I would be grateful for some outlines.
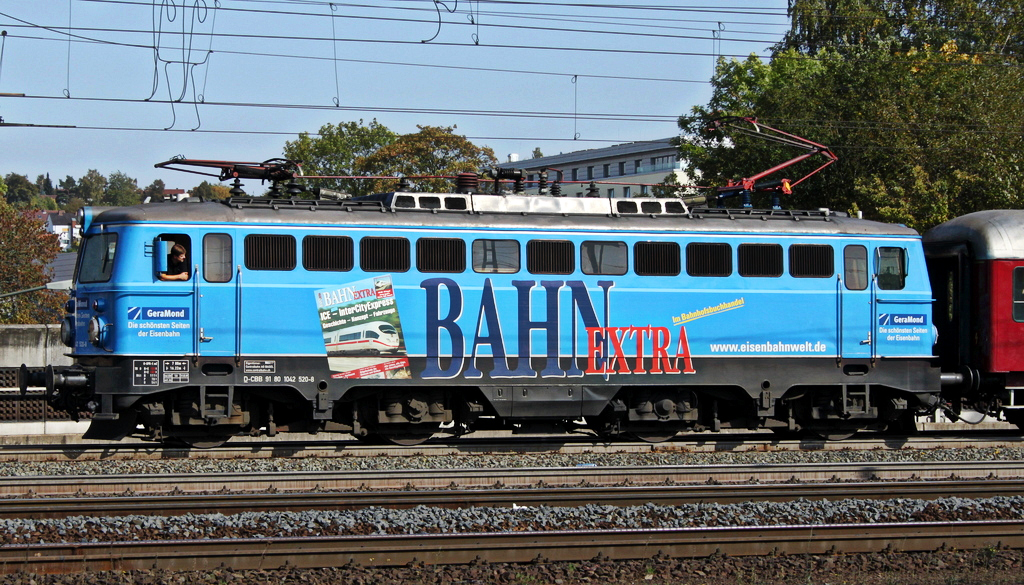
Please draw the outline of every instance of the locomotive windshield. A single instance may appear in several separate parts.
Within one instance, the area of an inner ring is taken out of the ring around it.
[[[105,233],[85,237],[78,273],[78,282],[87,283],[106,282],[110,280],[116,251],[117,233]]]

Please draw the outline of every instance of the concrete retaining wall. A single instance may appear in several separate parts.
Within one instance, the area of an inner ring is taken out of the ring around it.
[[[60,342],[60,325],[0,325],[0,368],[10,368],[19,367],[23,363],[31,367],[39,367],[47,365],[72,365],[72,359],[64,354],[72,350]]]

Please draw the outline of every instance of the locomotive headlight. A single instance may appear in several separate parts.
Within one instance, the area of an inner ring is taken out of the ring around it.
[[[89,320],[88,331],[89,339],[92,344],[102,348],[107,335],[107,331],[108,325],[102,317],[94,316]]]
[[[67,316],[61,321],[60,332],[60,338],[63,344],[69,347],[74,347],[74,333],[75,335],[73,316]]]
[[[75,312],[75,299],[71,298],[64,304],[64,308],[65,312],[70,314]]]
[[[105,300],[101,298],[98,298],[93,300],[92,306],[93,310],[99,313],[103,312],[106,308],[106,304]]]

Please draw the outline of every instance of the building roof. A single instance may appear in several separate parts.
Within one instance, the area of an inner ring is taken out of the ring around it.
[[[47,213],[48,220],[50,224],[55,226],[60,225],[64,225],[69,226],[73,224],[74,218],[74,214],[68,214],[62,211],[52,211]]]

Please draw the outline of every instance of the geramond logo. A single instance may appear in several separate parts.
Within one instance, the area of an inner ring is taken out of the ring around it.
[[[189,308],[181,307],[129,307],[127,315],[129,320],[181,320],[189,318]]]

